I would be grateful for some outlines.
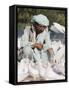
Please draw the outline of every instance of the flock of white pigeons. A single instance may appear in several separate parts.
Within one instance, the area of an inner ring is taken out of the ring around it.
[[[58,80],[65,79],[65,46],[60,40],[58,41],[52,41],[52,47],[54,51],[55,56],[54,54],[54,60],[57,60],[53,62],[56,62],[54,63],[47,62],[46,64],[40,62],[40,59],[38,62],[34,63],[33,60],[31,62],[28,58],[24,58],[19,62],[18,63],[18,82],[26,82],[31,81],[46,80]],[[54,22],[50,29],[55,32],[65,33],[65,27],[59,24]]]

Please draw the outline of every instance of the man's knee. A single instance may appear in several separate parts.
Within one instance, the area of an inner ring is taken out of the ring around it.
[[[23,48],[23,56],[25,57],[32,58],[32,55],[33,51],[32,53],[32,48],[27,46]]]

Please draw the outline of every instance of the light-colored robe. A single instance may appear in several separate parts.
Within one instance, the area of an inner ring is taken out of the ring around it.
[[[36,36],[36,33],[34,28],[32,25],[32,30],[30,26],[27,26],[24,30],[24,34],[22,36],[19,40],[20,40],[20,43],[18,47],[23,47],[24,56],[27,57],[29,57],[31,60],[33,57],[37,60],[40,60],[38,59],[43,60],[41,61],[45,63],[48,59],[48,57],[47,50],[52,47],[51,46],[50,34],[47,27],[42,33],[38,34],[37,38]],[[32,47],[32,44],[34,44],[35,43],[39,43],[43,44],[43,48],[40,50],[39,51],[36,47],[33,51]],[[18,40],[18,42],[19,42],[19,41]]]

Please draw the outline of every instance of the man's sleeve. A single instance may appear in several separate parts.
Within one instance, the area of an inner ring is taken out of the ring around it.
[[[24,29],[24,33],[21,38],[21,47],[24,47],[28,45],[29,39],[29,27],[28,26]]]
[[[50,36],[50,32],[47,32],[46,36],[45,43],[43,46],[44,51],[49,50],[47,49],[51,48],[51,41]]]

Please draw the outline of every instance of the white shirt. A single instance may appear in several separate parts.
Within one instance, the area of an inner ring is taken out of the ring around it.
[[[42,33],[38,34],[37,38],[36,35],[36,33],[33,26],[32,25],[32,30],[30,26],[26,26],[25,30],[24,28],[24,33],[21,37],[20,39],[17,39],[20,40],[20,45],[19,42],[18,40],[18,45],[19,45],[18,48],[20,47],[24,47],[30,45],[31,45],[37,42],[38,43],[39,43],[43,44],[43,50],[47,50],[47,49],[51,48],[51,44],[50,35],[47,27]],[[46,43],[44,43],[44,42],[45,42]]]

